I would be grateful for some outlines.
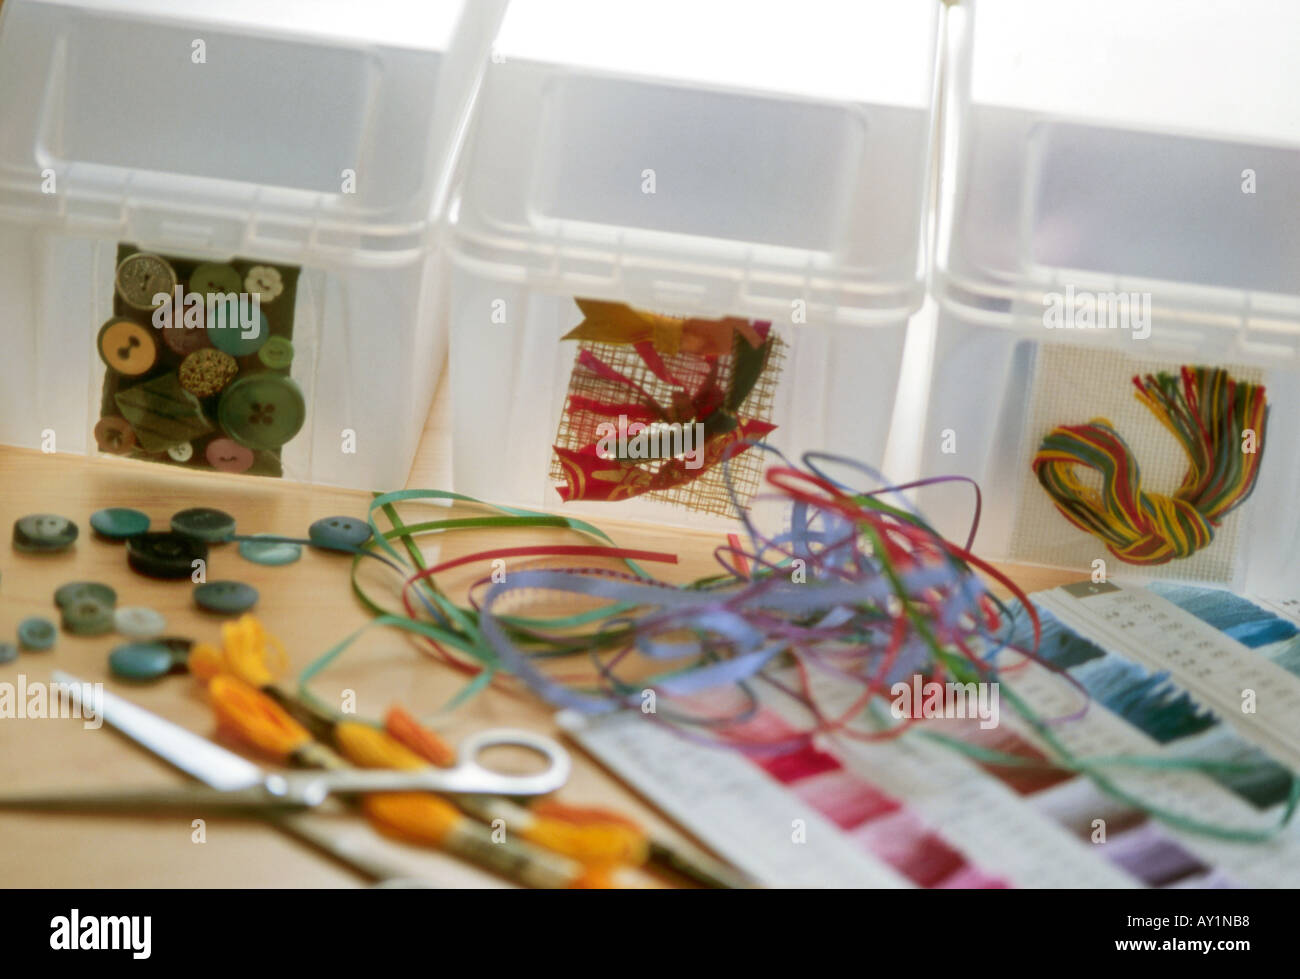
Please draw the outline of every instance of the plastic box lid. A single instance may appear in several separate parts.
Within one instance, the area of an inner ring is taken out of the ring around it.
[[[454,145],[501,4],[460,0],[221,0],[7,0],[0,21],[0,220],[36,221],[64,233],[147,242],[159,248],[259,255],[273,261],[374,263],[408,262],[427,244],[449,181]]]
[[[1300,8],[1289,0],[1097,0],[1083,8],[1037,0],[969,0],[950,11],[948,34],[954,76],[948,90],[944,185],[936,264],[942,294],[971,307],[1004,311],[1069,282],[1076,286],[1151,292],[1153,309],[1233,327],[1293,332],[1300,315],[1300,143],[1300,63],[1293,51],[1300,34]]]
[[[488,66],[470,141],[468,175],[452,207],[454,258],[462,268],[532,286],[677,312],[789,317],[792,301],[806,301],[809,321],[878,322],[914,311],[923,300],[923,248],[941,5],[935,0],[809,0],[796,4],[747,0],[662,0],[642,10],[600,0],[514,0],[505,14]]]

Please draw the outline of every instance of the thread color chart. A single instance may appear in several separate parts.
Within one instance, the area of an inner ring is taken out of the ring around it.
[[[998,724],[958,717],[926,720],[896,739],[868,738],[876,728],[862,715],[842,732],[779,754],[744,753],[696,744],[645,718],[624,714],[598,719],[567,717],[567,730],[591,753],[763,885],[963,887],[1226,888],[1300,885],[1300,825],[1278,829],[1291,796],[1297,757],[1290,732],[1300,714],[1300,604],[1244,598],[1220,590],[1170,583],[1141,587],[1084,583],[1033,595],[1043,634],[1035,659],[1022,655],[1033,643],[1026,611],[1013,604],[1007,646],[995,656],[1000,684],[1031,708],[1040,725],[1028,722],[1004,695]],[[795,739],[804,706],[782,692],[784,680],[778,672],[741,735],[751,743]],[[839,715],[854,699],[833,676],[809,671],[810,693],[823,711]],[[804,835],[790,832],[801,818]]]

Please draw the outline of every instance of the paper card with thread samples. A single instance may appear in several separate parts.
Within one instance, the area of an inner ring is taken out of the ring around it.
[[[769,887],[907,887],[909,883],[890,868],[852,844],[838,828],[763,773],[738,752],[695,745],[639,715],[626,712],[594,718],[567,711],[557,716],[557,722],[580,745],[721,856],[761,885]],[[803,842],[793,841],[794,820],[803,820]]]
[[[1088,699],[1066,678],[1033,661],[1022,666],[1003,679],[1044,718],[1074,718],[1053,726],[1054,734],[1075,757],[1210,758],[1248,762],[1266,769],[1269,758],[1232,728],[1220,722],[1161,674],[1153,674],[1106,650],[1083,631],[1064,627],[1050,612],[1040,608],[1044,621],[1043,657],[1054,666],[1064,669],[1086,690]],[[1274,779],[1218,778],[1190,770],[1138,771],[1115,767],[1105,773],[1116,786],[1148,805],[1204,823],[1264,832],[1278,825],[1290,784],[1290,773],[1277,765]],[[1236,886],[1276,886],[1300,883],[1300,824],[1293,823],[1264,843],[1233,842],[1171,828],[1166,831],[1210,867],[1223,868]],[[1104,819],[1114,807],[1095,792],[1085,806]],[[998,659],[1003,669],[1022,661],[1017,653],[1005,652]],[[1082,716],[1074,717],[1086,702],[1087,710]],[[1070,638],[1061,643],[1061,632]]]
[[[849,767],[868,776],[888,791],[906,800],[956,845],[1006,874],[1014,886],[1039,888],[1068,887],[1126,888],[1140,885],[1134,877],[1097,858],[1091,845],[1023,800],[1019,791],[948,747],[913,736],[898,740],[866,742],[845,738],[835,739],[836,750]],[[852,699],[826,675],[812,673],[812,689],[820,704],[833,711],[844,709]]]
[[[1036,596],[1041,605],[1127,658],[1157,670],[1169,670],[1190,693],[1279,760],[1300,769],[1300,678],[1149,588],[1108,585],[1066,586]],[[1231,597],[1230,593],[1182,587],[1181,593]]]

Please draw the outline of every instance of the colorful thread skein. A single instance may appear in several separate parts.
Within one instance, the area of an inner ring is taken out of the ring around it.
[[[1180,487],[1171,496],[1143,491],[1138,463],[1126,442],[1106,418],[1095,418],[1085,425],[1058,425],[1044,438],[1031,466],[1039,481],[1064,517],[1077,527],[1103,541],[1111,553],[1125,562],[1150,566],[1186,557],[1209,545],[1224,517],[1247,499],[1255,486],[1263,453],[1268,408],[1263,385],[1233,380],[1223,369],[1182,366],[1179,376],[1163,372],[1133,378],[1138,397],[1183,446],[1189,465]],[[1100,493],[1082,484],[1074,468],[1079,464],[1095,471],[1103,478]]]

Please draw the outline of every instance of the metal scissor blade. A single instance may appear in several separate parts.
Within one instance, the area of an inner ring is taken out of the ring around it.
[[[88,685],[68,673],[56,670],[53,675],[54,682],[68,686],[68,695],[82,705],[82,712],[93,710],[115,729],[191,776],[214,788],[227,791],[254,787],[264,783],[266,775],[259,766],[177,725],[163,719],[113,694],[98,689],[95,698],[99,703],[82,704],[82,695]]]
[[[179,811],[202,815],[212,813],[264,816],[269,811],[300,811],[308,808],[308,803],[278,798],[259,788],[226,790],[202,786],[184,786],[173,789],[137,789],[81,790],[54,793],[0,794],[0,810],[9,810],[84,813],[154,813]]]

